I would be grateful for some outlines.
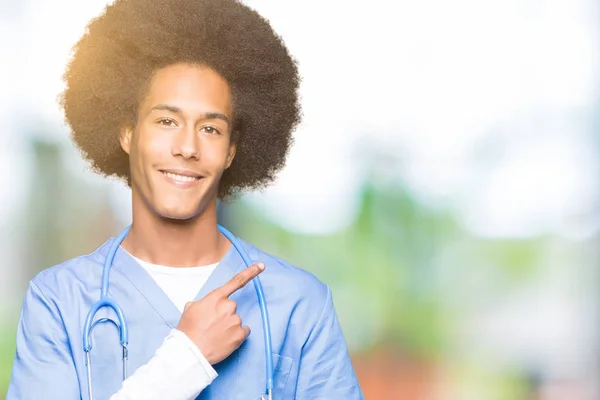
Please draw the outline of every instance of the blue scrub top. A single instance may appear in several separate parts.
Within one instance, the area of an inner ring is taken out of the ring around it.
[[[240,240],[253,260],[266,262],[266,269],[260,276],[265,293],[272,331],[275,399],[320,399],[351,400],[364,398],[356,378],[332,301],[330,289],[311,274],[259,250]],[[87,399],[87,383],[84,352],[82,346],[82,330],[88,310],[99,299],[103,262],[114,237],[91,254],[73,259],[43,271],[32,280],[25,297],[17,333],[17,346],[7,400],[50,399]],[[129,327],[129,374],[150,360],[172,328],[177,328],[181,313],[143,268],[123,250],[119,248],[111,270],[109,295],[121,306]],[[251,334],[238,350],[214,367],[219,376],[196,399],[255,400],[265,391],[265,361],[262,325],[255,290],[251,283],[229,297],[238,303],[237,313],[251,329]],[[92,333],[92,375],[96,400],[108,399],[120,389],[122,377],[122,353],[116,326],[111,323],[100,323]],[[209,279],[196,296],[196,301],[228,281],[246,265],[232,245]],[[102,308],[95,318],[107,317],[118,321],[112,309]]]

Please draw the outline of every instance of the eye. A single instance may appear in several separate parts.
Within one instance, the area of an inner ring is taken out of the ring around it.
[[[220,133],[220,132],[217,128],[210,126],[206,126],[200,129],[210,135],[219,135]]]
[[[177,126],[176,122],[173,119],[169,118],[162,118],[156,121],[159,125],[161,125],[169,127]]]

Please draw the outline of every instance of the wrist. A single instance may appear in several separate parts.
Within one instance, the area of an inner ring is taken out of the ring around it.
[[[194,335],[189,332],[184,328],[178,327],[176,330],[184,334],[190,345],[195,347],[194,348],[202,357],[205,360],[212,366],[215,362],[214,356],[211,354],[210,349],[207,349],[205,345]]]

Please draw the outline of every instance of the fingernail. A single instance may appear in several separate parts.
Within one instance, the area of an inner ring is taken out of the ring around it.
[[[265,268],[265,267],[264,263],[257,263],[257,265],[260,270],[264,270]]]

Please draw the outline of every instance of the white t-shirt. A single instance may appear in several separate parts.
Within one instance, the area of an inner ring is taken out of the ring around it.
[[[158,285],[177,307],[182,313],[186,303],[194,300],[196,295],[204,285],[216,268],[218,263],[205,266],[180,268],[182,267],[171,267],[153,264],[139,259],[132,256],[150,275]]]
[[[153,358],[139,368],[123,382],[122,390],[111,396],[110,400],[161,400],[167,398],[173,400],[192,400],[217,377],[217,373],[206,359],[198,348],[187,335],[177,329],[173,329],[156,352]],[[149,263],[132,256],[152,277],[174,304],[182,311],[186,303],[194,300],[196,295],[204,285],[218,264],[199,267],[186,268],[168,267]]]

